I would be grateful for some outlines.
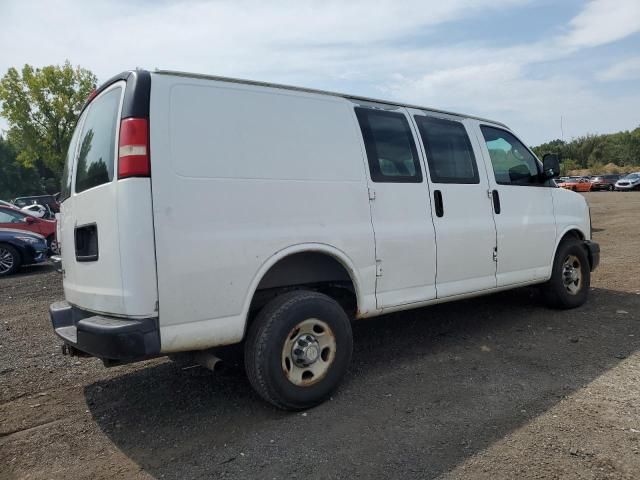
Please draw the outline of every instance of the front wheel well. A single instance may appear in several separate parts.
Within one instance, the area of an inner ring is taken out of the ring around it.
[[[585,236],[584,235],[580,230],[576,229],[573,229],[566,232],[561,239],[559,243],[560,244],[565,241],[569,238],[572,238],[580,241],[585,240]]]
[[[270,301],[277,296],[288,291],[305,289],[322,293],[332,298],[338,302],[349,316],[354,316],[358,309],[356,287],[347,269],[341,262],[331,255],[319,252],[300,252],[288,256],[280,260],[271,267],[261,279],[251,300],[247,322],[247,327],[257,313]]]
[[[594,267],[594,260],[591,253],[587,247],[585,241],[586,239],[584,234],[580,230],[576,229],[573,229],[566,232],[561,239],[556,248],[556,253],[561,245],[568,240],[572,240],[580,242],[587,255],[589,262],[590,268],[593,269]]]

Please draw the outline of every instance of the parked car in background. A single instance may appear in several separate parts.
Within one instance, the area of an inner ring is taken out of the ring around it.
[[[0,205],[0,228],[5,229],[15,229],[32,232],[44,236],[48,245],[54,252],[57,248],[56,237],[56,221],[39,218],[35,217],[24,211],[13,208]]]
[[[640,190],[640,172],[634,172],[618,180],[615,184],[615,190],[619,191],[623,191]]]
[[[43,219],[51,220],[55,219],[55,213],[46,205],[34,204],[26,207],[21,208],[21,210],[35,217]]]
[[[608,174],[610,175],[604,175],[594,176],[590,179],[592,191],[602,190],[614,191],[616,180],[620,179],[620,175]]]
[[[59,203],[55,195],[41,195],[37,196],[33,196],[19,197],[13,200],[13,203],[20,208],[23,208],[30,205],[37,204],[47,206],[55,213],[59,213]]]
[[[567,177],[565,181],[558,184],[559,187],[577,192],[587,192],[591,190],[591,182],[587,178],[583,177]]]
[[[12,203],[1,200],[0,201],[0,206],[8,207],[11,208],[16,209],[19,207],[17,207],[13,204]]]
[[[12,229],[0,228],[0,277],[14,273],[21,265],[24,265],[42,262],[46,260],[48,247],[45,238],[41,235],[27,231]]]

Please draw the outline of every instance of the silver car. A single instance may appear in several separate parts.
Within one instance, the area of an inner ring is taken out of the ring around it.
[[[619,191],[623,191],[640,190],[640,172],[634,172],[618,180],[615,184],[615,190]]]

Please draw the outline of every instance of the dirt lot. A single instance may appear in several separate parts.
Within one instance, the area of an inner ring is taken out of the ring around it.
[[[304,413],[283,413],[265,404],[254,394],[241,371],[233,368],[219,375],[188,364],[158,360],[106,370],[98,360],[65,357],[60,354],[60,344],[51,331],[47,313],[48,304],[62,297],[60,276],[49,267],[31,267],[20,274],[0,281],[0,478],[435,478],[639,478],[640,468],[640,194],[589,193],[596,239],[602,244],[602,263],[593,278],[589,304],[573,311],[552,311],[540,306],[535,289],[522,289],[477,299],[388,316],[356,324],[353,365],[344,384],[330,402]]]

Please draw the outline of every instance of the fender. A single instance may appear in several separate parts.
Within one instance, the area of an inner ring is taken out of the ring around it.
[[[562,234],[557,235],[554,250],[554,257],[560,242],[569,231],[577,231],[581,236],[583,240],[588,238],[583,230],[580,226],[572,224],[573,225],[565,226],[561,233]]]
[[[364,297],[361,288],[361,280],[353,263],[346,253],[329,244],[317,243],[302,243],[289,246],[276,252],[264,262],[256,272],[247,292],[241,315],[244,322],[243,329],[246,333],[247,324],[250,305],[260,282],[270,269],[279,261],[291,255],[299,253],[310,252],[324,253],[338,261],[347,271],[354,286],[357,304],[359,312],[364,306]],[[372,303],[375,307],[375,296]]]

